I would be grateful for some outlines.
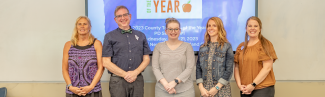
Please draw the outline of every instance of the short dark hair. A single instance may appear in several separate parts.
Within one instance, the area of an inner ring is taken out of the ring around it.
[[[128,8],[122,5],[119,6],[117,6],[114,12],[114,16],[116,16],[116,12],[121,9],[126,9],[128,12],[129,14],[129,10],[127,9]]]

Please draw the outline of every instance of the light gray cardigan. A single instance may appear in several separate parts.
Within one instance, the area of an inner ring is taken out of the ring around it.
[[[165,91],[164,87],[159,81],[159,80],[164,78],[169,82],[174,81],[174,79],[178,77],[182,82],[175,87],[177,93],[179,93],[183,92],[192,88],[194,88],[193,83],[193,81],[191,77],[195,64],[195,57],[193,49],[190,43],[183,42],[177,49],[173,50],[170,49],[165,42],[161,42],[156,45],[154,51],[153,50],[152,63],[152,68],[157,80],[156,87],[158,87]]]

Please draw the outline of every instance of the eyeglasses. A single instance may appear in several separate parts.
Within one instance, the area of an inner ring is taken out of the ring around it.
[[[173,32],[173,31],[177,32],[181,29],[178,28],[172,29],[173,28],[168,28],[167,31],[169,32]]]
[[[121,18],[123,15],[123,17],[127,17],[129,14],[130,13],[126,13],[124,14],[115,16],[115,18]]]

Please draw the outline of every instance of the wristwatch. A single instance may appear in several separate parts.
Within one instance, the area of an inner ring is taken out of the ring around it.
[[[176,79],[173,80],[178,84],[179,84],[179,81]]]
[[[72,87],[72,84],[68,84],[66,87],[67,87],[68,90],[71,85]]]
[[[218,90],[220,90],[219,86],[214,87]]]
[[[256,85],[256,83],[254,82],[250,84],[255,87]]]

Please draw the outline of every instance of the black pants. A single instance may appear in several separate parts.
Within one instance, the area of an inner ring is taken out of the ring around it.
[[[271,87],[267,87],[262,89],[257,90],[253,90],[251,94],[250,95],[242,94],[242,90],[241,93],[240,91],[241,97],[274,97],[275,91],[274,86],[269,86]]]
[[[112,76],[110,77],[109,88],[111,96],[112,97],[144,97],[144,82],[142,74],[138,75],[136,80],[132,83],[128,83],[124,78],[117,76]]]

